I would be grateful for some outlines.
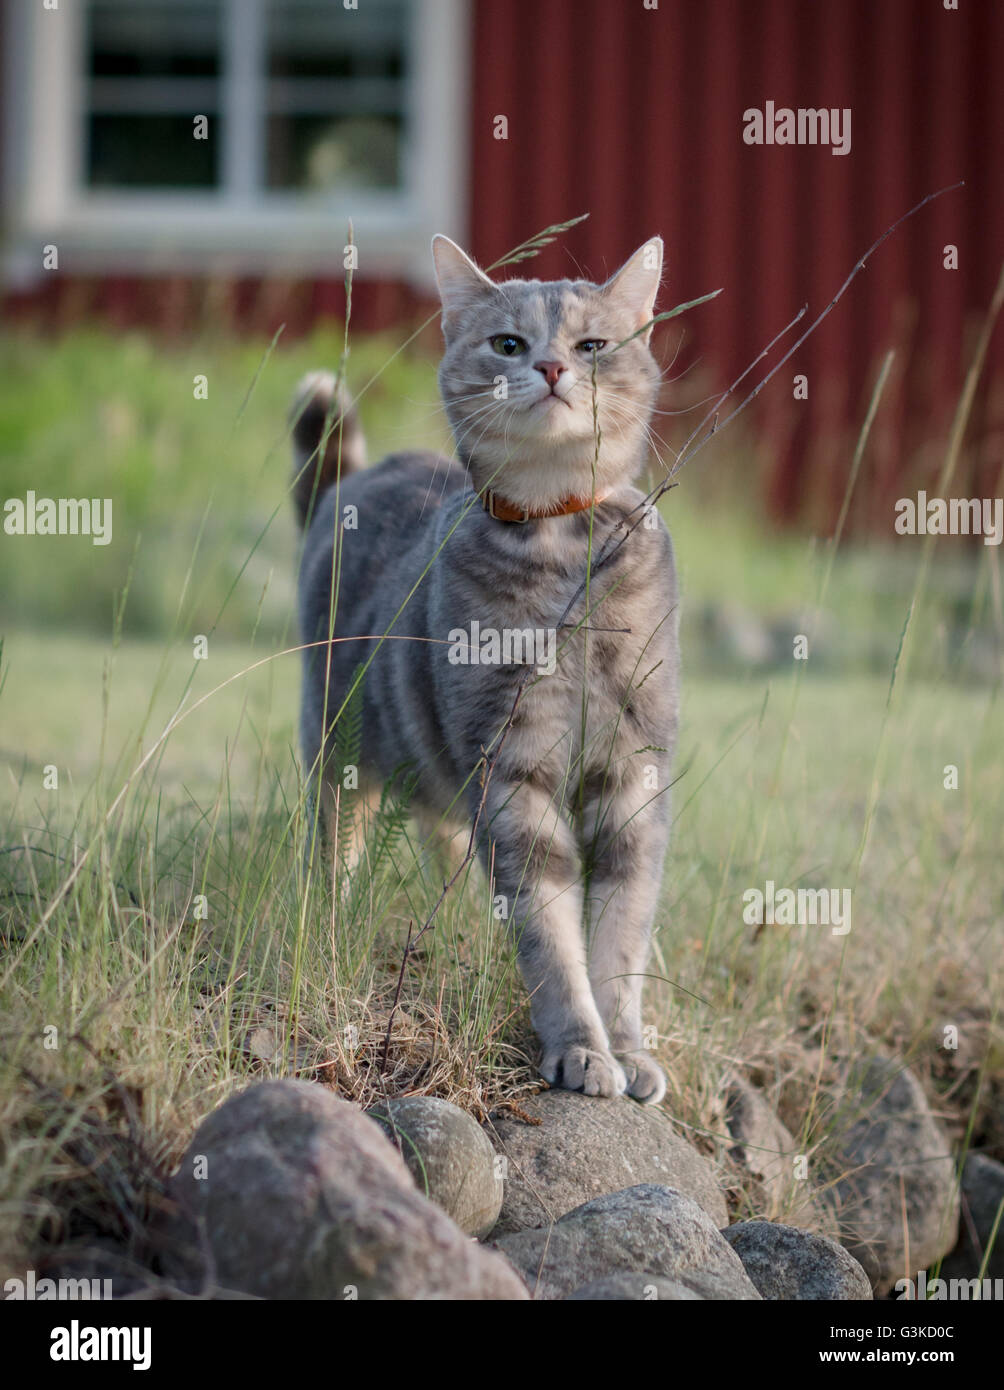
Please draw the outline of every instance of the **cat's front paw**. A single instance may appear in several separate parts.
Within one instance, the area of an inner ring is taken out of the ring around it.
[[[551,1085],[597,1097],[612,1097],[623,1093],[628,1088],[628,1079],[623,1068],[609,1051],[579,1045],[572,1045],[545,1052],[539,1070]]]
[[[626,1093],[643,1104],[653,1105],[661,1101],[666,1091],[666,1080],[663,1071],[643,1049],[629,1052],[620,1052],[616,1055],[627,1077]]]

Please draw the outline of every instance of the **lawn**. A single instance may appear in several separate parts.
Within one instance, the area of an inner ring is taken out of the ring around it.
[[[203,1115],[254,1076],[314,1075],[364,1103],[385,1092],[416,1091],[449,1097],[479,1116],[536,1086],[526,1000],[479,870],[456,885],[401,975],[408,930],[427,920],[443,884],[402,807],[388,804],[350,885],[303,879],[303,819],[295,734],[299,671],[292,616],[295,539],[286,493],[285,404],[301,371],[341,355],[337,332],[288,348],[205,339],[173,355],[144,341],[78,333],[52,343],[25,336],[0,339],[3,492],[114,497],[115,544],[101,549],[83,538],[0,539],[0,762],[0,1133],[0,1263],[21,1269],[52,1244],[97,1233],[128,1238]],[[885,1050],[916,1067],[957,1143],[1004,1158],[1000,827],[1004,818],[1004,721],[992,638],[996,554],[944,547],[912,609],[922,543],[841,550],[819,613],[827,543],[774,530],[750,507],[708,502],[698,462],[661,504],[675,536],[684,591],[684,694],[671,846],[645,1011],[671,1082],[665,1108],[710,1155],[722,1156],[721,1074],[736,1064],[765,1087],[818,1165],[849,1118],[834,1099],[845,1060]],[[361,402],[373,458],[396,446],[444,443],[431,358],[415,350],[393,360]],[[745,922],[744,893],[767,885],[850,891],[851,930]],[[393,346],[377,340],[352,348],[350,380],[363,384],[388,361]],[[757,1193],[730,1173],[733,1210],[756,1213]],[[791,635],[810,633],[809,661],[792,660]],[[208,375],[209,399],[192,398],[195,374]],[[204,661],[193,655],[197,636],[209,637]]]

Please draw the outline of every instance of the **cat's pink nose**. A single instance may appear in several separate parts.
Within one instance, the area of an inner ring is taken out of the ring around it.
[[[553,388],[556,384],[560,376],[566,369],[564,365],[557,361],[549,361],[543,360],[534,363],[534,368],[543,374],[548,385]]]

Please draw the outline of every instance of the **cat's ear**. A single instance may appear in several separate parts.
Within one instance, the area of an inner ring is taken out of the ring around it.
[[[661,277],[663,260],[663,242],[661,237],[655,236],[641,246],[601,288],[602,292],[621,303],[635,318],[637,329],[652,320]],[[642,340],[647,344],[651,336],[652,328],[642,336]]]
[[[487,292],[495,293],[496,286],[477,266],[464,251],[445,235],[437,234],[432,241],[432,252],[443,312],[442,316],[444,329],[459,311]]]

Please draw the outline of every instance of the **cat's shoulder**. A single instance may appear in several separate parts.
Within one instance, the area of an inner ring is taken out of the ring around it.
[[[605,507],[615,526],[630,528],[641,535],[642,543],[659,550],[671,549],[671,541],[668,527],[656,503],[652,501],[652,493],[645,493],[633,485],[626,485],[616,489],[606,500]]]
[[[631,584],[656,584],[660,587],[676,585],[675,553],[669,530],[657,507],[650,500],[650,495],[631,485],[619,488],[608,498],[604,508],[610,529],[608,533],[611,548],[607,565],[611,576],[631,576]]]
[[[386,455],[379,463],[357,475],[376,484],[405,480],[427,481],[430,475],[462,483],[466,476],[465,470],[458,462],[434,451],[424,450],[407,450]]]
[[[365,535],[370,542],[378,535],[388,537],[408,527],[414,528],[415,520],[431,520],[453,495],[463,492],[467,478],[465,470],[453,460],[431,451],[406,451],[389,455],[373,466],[349,473],[340,484],[327,490],[318,503],[308,534],[308,553],[317,548],[330,549],[334,509],[354,508],[358,515],[367,517]]]
[[[350,475],[342,489],[343,495],[356,500],[353,494],[358,493],[358,500],[366,504],[385,506],[398,510],[418,505],[427,513],[431,504],[440,505],[447,496],[464,489],[467,473],[456,461],[431,451],[415,450],[396,453],[387,456],[374,466]]]

